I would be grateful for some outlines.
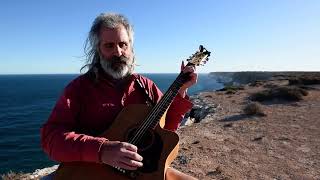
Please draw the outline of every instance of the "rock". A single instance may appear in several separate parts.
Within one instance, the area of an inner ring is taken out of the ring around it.
[[[226,123],[228,124],[224,124],[223,127],[233,127],[233,123]]]
[[[265,137],[262,135],[257,137],[256,137],[251,140],[253,141],[259,141],[263,139]]]
[[[179,155],[179,157],[178,155],[176,159],[179,163],[180,164],[188,164],[189,162],[189,158],[188,157],[183,155]]]
[[[201,142],[198,140],[195,141],[191,144],[197,144]]]
[[[42,177],[52,173],[53,172],[58,168],[58,165],[54,165],[54,166],[46,168],[40,169],[35,170],[32,174],[30,174],[29,178],[32,179],[34,179]]]
[[[214,104],[211,103],[211,104],[206,103],[201,97],[197,96],[193,97],[191,97],[191,99],[194,104],[193,108],[187,113],[181,123],[181,126],[188,126],[194,123],[198,123],[202,121],[207,115],[212,114],[215,112],[218,107],[218,105]]]
[[[216,167],[216,169],[212,171],[208,171],[206,175],[209,176],[214,176],[218,175],[222,173],[221,169],[218,165],[218,167]]]

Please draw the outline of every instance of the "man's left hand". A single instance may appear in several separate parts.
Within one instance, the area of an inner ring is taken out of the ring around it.
[[[193,85],[197,83],[198,74],[194,71],[196,71],[196,68],[192,66],[185,66],[183,60],[181,66],[181,71],[184,73],[190,73],[189,78],[189,80],[185,82],[182,86],[179,91],[179,94],[183,97],[187,96],[186,95],[187,89]]]

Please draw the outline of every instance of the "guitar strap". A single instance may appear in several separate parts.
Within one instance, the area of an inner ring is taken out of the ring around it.
[[[156,105],[155,104],[155,103],[152,98],[152,97],[148,91],[147,90],[143,83],[141,82],[139,78],[136,78],[135,81],[137,85],[138,83],[138,86],[143,92],[147,99],[147,105],[152,106]]]

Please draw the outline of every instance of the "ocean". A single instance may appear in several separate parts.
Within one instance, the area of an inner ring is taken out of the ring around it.
[[[74,74],[68,74],[64,75],[0,75],[0,161],[0,175],[10,171],[17,172],[32,172],[36,169],[51,166],[58,163],[48,159],[47,155],[43,152],[40,146],[40,127],[47,119],[56,101],[63,89],[70,81],[79,75]],[[202,91],[212,91],[220,88],[224,85],[217,83],[214,79],[209,78],[208,74],[199,74],[198,84],[189,89],[188,94],[193,95]],[[154,81],[164,93],[177,76],[177,74],[142,74]]]

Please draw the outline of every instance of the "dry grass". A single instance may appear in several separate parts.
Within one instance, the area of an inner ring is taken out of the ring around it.
[[[255,102],[250,102],[252,103],[247,104],[244,108],[243,110],[244,114],[248,115],[252,115],[265,116],[265,114],[262,109],[262,107],[259,103]]]
[[[259,92],[255,93],[250,96],[250,99],[253,101],[259,101],[259,102],[277,99],[289,101],[298,101],[303,99],[303,95],[304,96],[308,95],[308,92],[304,89],[294,86],[285,86],[283,87],[277,87]]]
[[[307,85],[320,84],[320,77],[316,75],[312,75],[312,74],[310,75],[306,75],[299,77],[290,78],[289,81],[289,85]]]
[[[234,94],[239,90],[244,90],[244,86],[242,85],[236,86],[238,85],[228,85],[223,88],[219,90],[216,91],[225,91],[226,94]]]

